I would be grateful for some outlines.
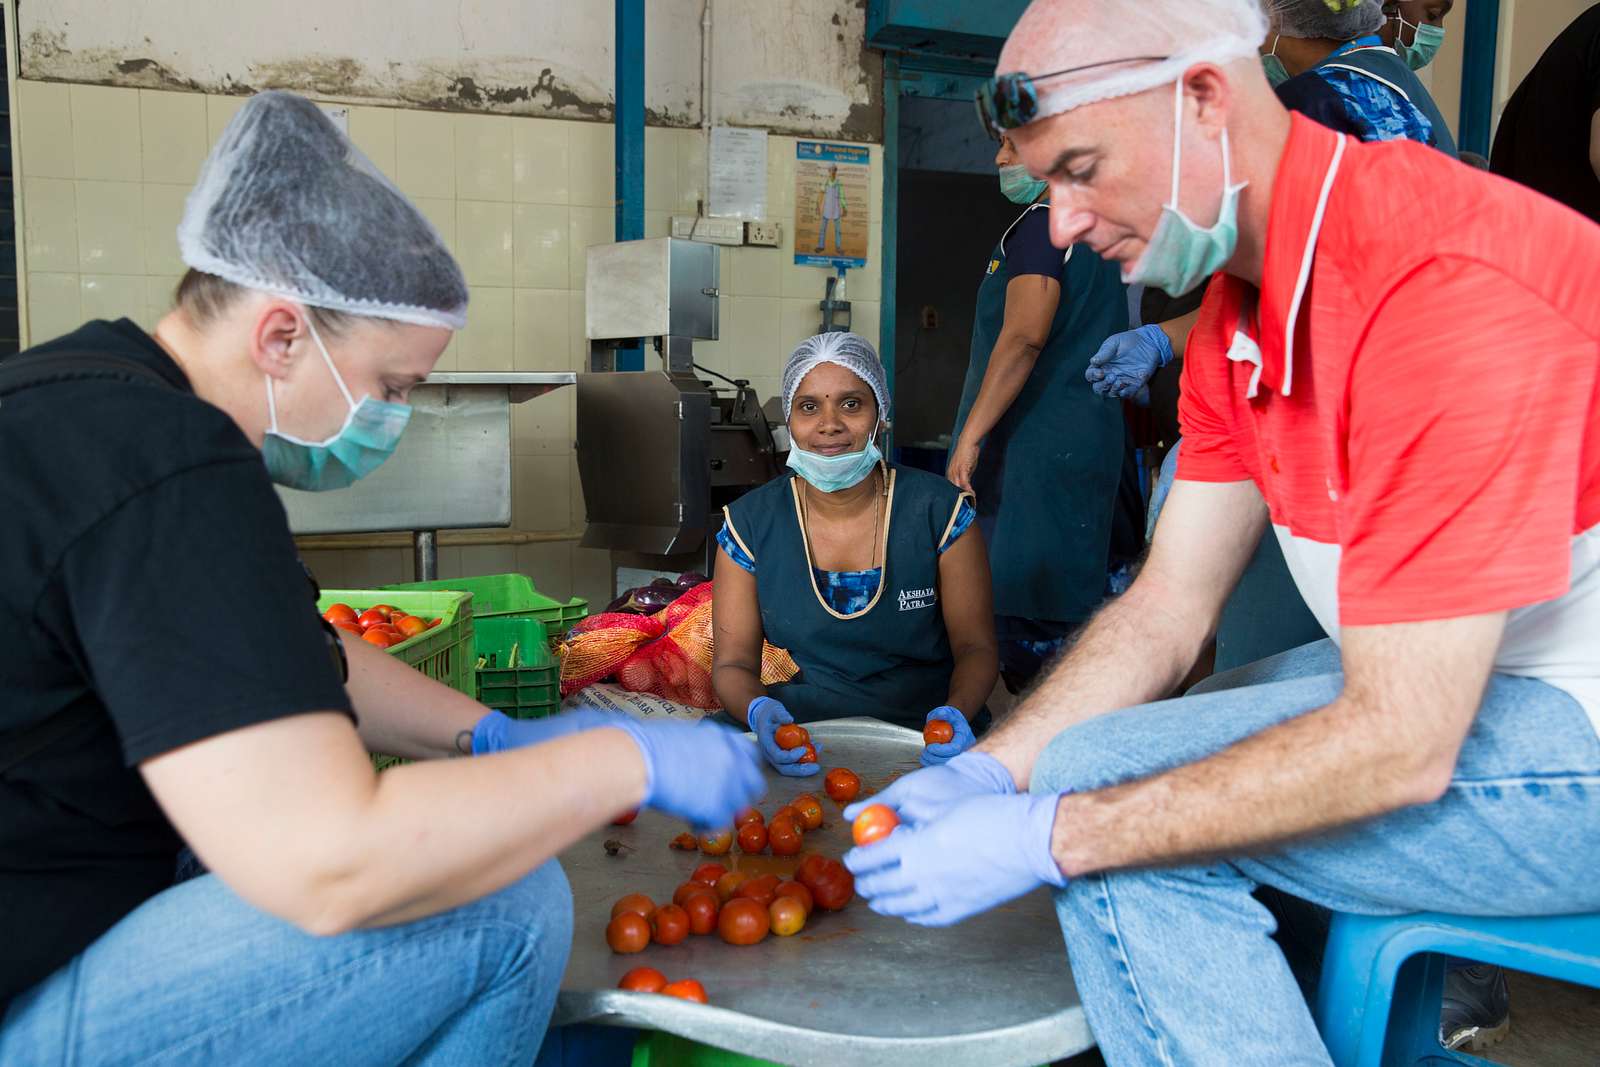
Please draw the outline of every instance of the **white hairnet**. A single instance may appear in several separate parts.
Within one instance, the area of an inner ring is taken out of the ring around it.
[[[1268,0],[1268,13],[1273,31],[1287,37],[1311,39],[1318,38],[1346,41],[1377,31],[1385,21],[1380,0]]]
[[[313,103],[291,93],[271,90],[252,97],[230,122],[203,165],[178,229],[179,254],[187,265],[248,288],[284,296],[312,306],[430,326],[463,328],[468,295],[461,269],[429,222],[349,141]]]
[[[1191,66],[1200,62],[1223,63],[1247,57],[1255,59],[1269,28],[1259,0],[1140,0],[1136,3],[1082,4],[1083,18],[1066,5],[1050,0],[1035,0],[1011,33],[998,72],[1024,70],[1034,78],[1042,118],[1095,102],[1133,94],[1176,80]],[[1043,80],[1040,76],[1053,70],[1136,57],[1167,57],[1156,60],[1143,59]],[[1013,61],[1018,43],[1026,56],[1040,58],[1023,67]],[[1093,48],[1085,48],[1085,38],[1094,41]]]
[[[788,420],[793,397],[801,382],[810,371],[820,364],[834,364],[852,372],[864,381],[872,391],[876,400],[880,420],[887,421],[890,409],[885,371],[875,348],[866,338],[851,332],[829,332],[812,336],[799,344],[787,359],[782,375],[782,396],[784,419]]]

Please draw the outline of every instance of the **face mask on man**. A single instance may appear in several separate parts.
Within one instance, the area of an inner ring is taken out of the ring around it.
[[[1174,144],[1171,200],[1163,209],[1158,225],[1139,259],[1122,273],[1123,282],[1156,287],[1174,298],[1190,292],[1230,260],[1237,245],[1237,216],[1239,195],[1248,183],[1232,184],[1229,140],[1226,128],[1222,129],[1220,138],[1223,164],[1223,188],[1216,222],[1209,228],[1198,227],[1179,208],[1183,87],[1181,79],[1175,86]]]
[[[1022,164],[1010,164],[999,167],[999,182],[1002,193],[1012,202],[1021,205],[1033,204],[1045,190],[1048,182],[1032,178]]]
[[[1395,39],[1396,48],[1411,70],[1419,70],[1431,63],[1444,41],[1445,33],[1443,28],[1425,23],[1410,24],[1397,12],[1394,18],[1398,24]],[[1413,32],[1411,45],[1404,42],[1404,32],[1409,27]]]
[[[266,376],[269,422],[261,451],[270,476],[275,483],[294,489],[320,491],[344,488],[376,470],[393,453],[412,413],[410,405],[380,401],[367,394],[358,402],[353,399],[308,315],[307,324],[313,340],[350,410],[340,430],[322,441],[312,442],[287,434],[279,428],[273,379]]]

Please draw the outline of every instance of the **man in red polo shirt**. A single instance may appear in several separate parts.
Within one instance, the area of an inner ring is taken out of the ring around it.
[[[901,830],[846,857],[873,909],[925,924],[953,923],[1042,884],[1052,885],[1077,987],[1109,1064],[1330,1062],[1255,890],[1264,885],[1341,912],[1536,915],[1600,911],[1591,858],[1600,847],[1600,286],[1600,227],[1554,202],[1408,142],[1363,145],[1283,110],[1254,55],[1266,28],[1257,0],[1035,0],[1012,34],[983,102],[991,122],[1010,134],[1031,174],[1051,182],[1055,243],[1083,242],[1123,264],[1125,277],[1180,294],[1218,275],[1188,349],[1183,387],[1184,454],[1147,563],[1131,590],[1099,614],[1033,697],[969,754],[901,779],[877,797],[900,810]],[[1268,524],[1331,640],[1248,666],[1183,699],[1163,701],[1183,677]]]

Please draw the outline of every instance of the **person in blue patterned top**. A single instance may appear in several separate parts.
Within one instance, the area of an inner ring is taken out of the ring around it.
[[[801,751],[781,749],[774,735],[781,724],[866,714],[916,729],[937,718],[951,724],[953,740],[925,747],[923,762],[943,762],[972,744],[988,722],[984,704],[999,674],[988,560],[971,497],[936,475],[884,462],[876,440],[887,427],[889,407],[884,369],[869,341],[852,333],[834,332],[810,337],[788,358],[783,379],[783,402],[792,442],[788,474],[738,499],[726,509],[715,568],[713,685],[729,714],[753,730],[768,761],[784,775],[814,775],[821,765],[799,762]],[[802,670],[796,678],[777,686],[760,683],[763,640],[788,650]]]

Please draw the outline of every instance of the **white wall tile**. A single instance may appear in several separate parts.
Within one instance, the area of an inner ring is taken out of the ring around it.
[[[875,348],[881,348],[881,339],[880,302],[876,300],[852,300],[852,331],[861,335],[873,344]]]
[[[514,573],[517,568],[517,546],[509,545],[467,545],[458,547],[463,576],[477,576],[495,574]]]
[[[570,542],[551,542],[519,545],[516,550],[516,571],[530,576],[539,592],[564,602],[572,596],[572,571],[571,556],[572,546]]]
[[[148,182],[193,183],[209,149],[206,98],[196,93],[139,90],[143,179]]]
[[[179,255],[176,233],[190,189],[189,186],[147,183],[142,186],[145,269],[153,274],[166,275],[182,273],[186,268]]]
[[[514,282],[519,288],[566,289],[570,283],[570,209],[564,206],[549,204],[516,204],[513,210],[514,244]]]
[[[577,369],[572,360],[570,306],[573,294],[566,290],[527,289],[519,288],[513,291],[514,349],[514,370],[521,372],[565,371]],[[541,397],[528,403],[538,403]]]
[[[599,613],[617,594],[615,587],[615,574],[608,551],[584,548],[574,544],[572,551],[572,595],[589,601],[591,613]]]
[[[349,119],[349,129],[351,140],[392,182],[397,176],[396,153],[395,109],[368,107],[350,108]]]
[[[508,288],[471,287],[469,296],[468,326],[456,335],[456,369],[462,371],[511,371],[513,367],[513,311],[512,290]]]
[[[565,457],[573,454],[573,440],[575,388],[569,386],[512,406],[513,449],[517,455],[553,455]]]
[[[705,137],[699,130],[677,131],[677,198],[676,209],[682,213],[695,213],[706,199],[706,187],[707,147]]]
[[[615,200],[614,130],[610,124],[588,123],[571,123],[568,128],[570,137],[569,158],[569,186],[572,204],[596,207],[611,207]]]
[[[73,84],[69,87],[75,167],[77,178],[137,182],[141,177],[141,139],[139,97],[136,91],[99,86]]]
[[[584,207],[573,207],[571,211],[570,221],[569,268],[569,288],[583,291],[586,269],[587,249],[594,245],[612,243],[615,235],[615,216],[612,208]]]
[[[454,129],[451,115],[440,113],[400,110],[395,115],[396,183],[401,190],[414,197],[451,198],[455,196]]]
[[[732,376],[746,378],[778,373],[789,350],[781,348],[780,339],[784,302],[776,297],[734,297],[724,301],[722,345],[728,371]]]
[[[85,273],[145,274],[143,210],[143,190],[138,182],[80,181],[75,183],[78,220],[79,267]]]
[[[214,144],[233,117],[249,98],[247,95],[206,95],[206,104],[208,145]]]
[[[77,208],[74,182],[70,180],[28,177],[23,180],[23,237],[27,270],[31,272],[75,272],[78,268]]]
[[[80,281],[77,273],[30,272],[27,281],[27,294],[29,318],[29,337],[23,339],[24,345],[34,345],[70,332],[82,325]]]
[[[148,322],[141,321],[147,330],[153,330],[156,323],[174,306],[175,290],[182,276],[151,275],[144,276],[145,290],[145,303]]]
[[[781,282],[783,265],[792,262],[792,256],[787,248],[766,248],[746,246],[730,249],[732,289],[728,290],[738,295],[782,296]]]
[[[18,171],[28,176],[70,179],[75,177],[74,155],[69,87],[64,84],[19,80],[17,84],[20,133]]]
[[[783,360],[801,341],[816,334],[820,325],[821,312],[815,300],[784,298],[782,302],[782,314],[777,348],[781,354],[766,373],[780,374]]]
[[[563,455],[512,455],[513,496],[513,528],[528,531],[556,531],[571,528],[570,457]]]
[[[509,203],[460,200],[457,204],[456,254],[469,285],[509,287],[513,282],[513,206]]]
[[[645,209],[670,212],[678,207],[678,179],[679,165],[677,139],[677,131],[656,127],[645,127]]]
[[[411,200],[434,227],[449,250],[454,254],[459,255],[458,249],[456,212],[457,204],[453,198],[437,198],[413,196]]]
[[[458,114],[452,116],[454,127],[455,177],[456,195],[461,199],[510,202],[513,198],[513,128],[515,120],[507,116]]]
[[[570,122],[529,119],[513,119],[513,195],[516,202],[565,205],[569,203],[571,186],[570,137]]]
[[[666,237],[671,236],[671,212],[664,210],[646,210],[645,215],[644,238],[648,239]]]
[[[124,275],[101,275],[85,274],[80,276],[80,308],[82,318],[115,320],[124,317],[140,319],[147,309],[146,279],[140,276]]]

